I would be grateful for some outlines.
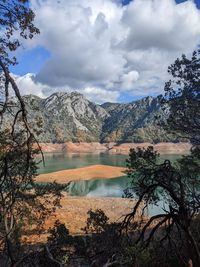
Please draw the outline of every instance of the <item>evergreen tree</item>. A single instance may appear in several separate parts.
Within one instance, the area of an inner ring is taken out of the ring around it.
[[[175,249],[181,263],[188,267],[189,262],[195,266],[200,266],[200,247],[199,240],[192,230],[193,222],[198,215],[200,210],[200,110],[200,51],[195,51],[191,59],[189,59],[184,55],[169,67],[168,71],[172,78],[165,84],[165,95],[161,98],[165,108],[169,108],[169,117],[167,121],[168,130],[179,134],[181,137],[190,139],[193,145],[190,155],[185,156],[173,163],[169,160],[161,161],[157,152],[151,147],[144,149],[131,150],[127,161],[128,169],[128,175],[133,178],[131,187],[127,189],[126,194],[130,197],[137,197],[138,200],[131,213],[126,216],[124,222],[124,227],[128,227],[135,217],[137,211],[143,207],[143,210],[151,204],[160,205],[161,200],[163,203],[163,212],[151,217],[144,223],[140,224],[139,228],[140,232],[137,242],[141,242],[142,247],[147,247],[154,238],[159,239],[159,242],[167,244]],[[173,238],[179,233],[179,242]]]

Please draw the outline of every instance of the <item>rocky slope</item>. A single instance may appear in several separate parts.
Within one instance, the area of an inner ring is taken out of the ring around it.
[[[159,127],[155,121],[155,116],[157,115],[166,116],[160,106],[158,98],[147,97],[127,104],[107,103],[102,105],[98,105],[89,101],[82,95],[76,92],[72,92],[70,93],[55,93],[45,99],[30,95],[23,97],[26,103],[29,116],[29,121],[33,129],[38,132],[38,140],[41,142],[55,143],[72,142],[116,142],[120,143],[131,142],[156,142],[176,141],[176,138],[166,133],[163,129]],[[38,130],[42,129],[42,132],[39,134]]]
[[[164,118],[168,115],[162,110],[159,102],[159,98],[147,97],[141,100],[132,102],[127,104],[118,104],[106,103],[102,105],[109,114],[109,116],[105,119],[102,130],[101,139],[107,142],[115,141],[122,142],[152,142],[175,141],[176,138],[166,133],[162,128],[158,126],[158,122],[155,121],[155,117],[159,115]]]
[[[76,92],[71,93],[56,93],[52,95],[46,99],[39,99],[38,97],[30,96],[26,96],[25,99],[28,107],[29,119],[32,121],[37,118],[39,118],[41,122],[43,132],[39,137],[39,141],[46,142],[59,142],[69,141],[76,142],[83,141],[87,142],[96,141],[100,139],[102,128],[103,123],[106,117],[110,116],[105,109],[100,106],[93,103],[89,101],[80,94]]]

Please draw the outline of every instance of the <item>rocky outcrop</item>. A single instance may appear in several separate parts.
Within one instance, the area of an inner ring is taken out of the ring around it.
[[[98,105],[86,99],[82,94],[75,92],[69,93],[55,93],[46,99],[42,99],[33,95],[24,96],[24,100],[26,104],[28,113],[28,118],[30,125],[36,134],[39,142],[56,143],[63,143],[68,142],[79,143],[77,142],[108,143],[112,142],[121,143],[139,143],[148,142],[152,143],[178,141],[177,137],[168,133],[160,126],[154,117],[159,116],[165,120],[167,115],[161,108],[159,98],[148,97],[127,104],[111,103],[106,103],[102,105]],[[92,144],[90,149],[90,145],[85,146],[86,151],[93,148],[95,144]],[[7,123],[10,119],[9,115],[7,115]],[[66,145],[66,150],[71,148]]]
[[[99,141],[103,122],[109,115],[105,109],[100,106],[93,103],[89,101],[82,95],[76,92],[70,93],[56,93],[45,99],[41,99],[37,97],[31,96],[26,96],[24,97],[28,111],[30,124],[33,124],[35,128],[39,130],[38,124],[34,122],[39,120],[42,132],[38,137],[38,140],[41,142],[62,143],[68,141],[76,142],[81,141],[90,142],[95,141]]]

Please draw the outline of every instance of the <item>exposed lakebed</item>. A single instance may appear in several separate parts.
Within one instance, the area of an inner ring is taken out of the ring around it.
[[[97,165],[95,164],[122,167],[126,167],[126,159],[129,157],[126,155],[122,155],[98,154],[75,154],[57,153],[53,154],[47,153],[45,156],[45,166],[43,166],[41,162],[39,172],[41,174],[49,173],[62,170],[80,168],[86,166]],[[114,178],[102,179],[94,177],[90,181],[80,177],[80,181],[73,181],[70,183],[69,190],[70,195],[77,196],[82,196],[105,197],[122,197],[124,191],[130,183],[130,179],[124,175],[120,177]],[[169,159],[172,161],[182,156],[178,155],[160,155],[161,159]]]
[[[55,154],[46,153],[45,156],[45,166],[43,166],[41,162],[39,172],[41,174],[49,173],[49,178],[51,175],[51,173],[64,170],[77,169],[87,166],[94,166],[99,164],[120,167],[126,167],[126,160],[128,157],[128,155],[122,155],[98,154],[82,154],[84,153],[78,154],[54,153]],[[67,190],[70,196],[78,197],[95,198],[121,198],[124,194],[124,190],[131,184],[131,179],[124,175],[123,176],[110,178],[102,178],[94,179],[97,177],[88,180],[81,177],[79,181],[71,181]],[[158,206],[151,206],[148,213],[152,215],[156,214],[162,210],[165,201],[161,201]],[[172,161],[174,161],[182,155],[161,155],[159,160],[169,159]],[[81,168],[80,171],[81,174]]]

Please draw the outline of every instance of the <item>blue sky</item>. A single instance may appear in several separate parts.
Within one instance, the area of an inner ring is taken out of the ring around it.
[[[185,25],[184,17],[180,15],[171,0],[162,0],[164,1],[152,0],[155,4],[152,11],[147,1],[141,0],[123,0],[121,4],[126,5],[127,10],[114,5],[111,0],[97,0],[95,5],[91,4],[91,11],[100,9],[96,20],[98,35],[93,36],[94,32],[86,31],[82,24],[79,29],[75,29],[75,34],[67,29],[68,39],[65,35],[65,21],[60,19],[60,29],[55,30],[51,24],[52,20],[49,16],[54,16],[51,10],[46,11],[45,6],[34,6],[36,15],[36,23],[41,30],[41,36],[37,38],[34,45],[28,45],[24,44],[24,49],[21,49],[17,56],[19,64],[11,68],[11,72],[17,75],[22,76],[28,73],[35,73],[34,84],[30,84],[30,89],[23,89],[25,85],[28,87],[28,81],[23,85],[24,79],[20,80],[22,88],[22,91],[26,93],[36,93],[40,92],[39,96],[46,96],[55,90],[64,90],[68,88],[79,90],[92,100],[97,100],[97,102],[112,101],[128,102],[148,95],[156,95],[162,92],[161,88],[166,77],[164,73],[164,68],[183,52],[185,53],[190,52],[198,45],[198,28],[197,21],[200,17],[197,7],[200,8],[200,0],[195,0],[196,7],[191,4],[184,7],[185,16],[191,19],[191,33],[190,30],[190,25]],[[170,27],[169,23],[165,25],[162,19],[162,1],[166,6],[170,1],[169,9],[174,18],[166,18],[174,23],[174,29],[170,29],[169,33],[165,31]],[[78,15],[80,11],[77,4],[77,10],[64,6],[63,10],[70,13],[72,19],[79,20]],[[130,36],[116,44],[112,43],[116,38],[123,39],[123,35],[127,29],[131,29]],[[148,20],[151,22],[156,16],[161,22],[161,28],[152,22],[152,27],[149,26]],[[143,15],[146,7],[150,16],[142,20],[138,15],[140,10]],[[47,0],[53,11],[57,8],[53,0]],[[78,66],[87,66],[88,70],[77,71]],[[85,35],[78,43],[78,32]],[[161,73],[160,68],[161,64],[165,59],[166,63]],[[86,14],[81,13],[81,19],[88,23],[85,17]],[[102,10],[101,1],[106,2],[104,11]],[[177,5],[187,1],[182,0],[176,0]],[[67,47],[61,52],[58,51],[63,45]],[[135,25],[141,27],[141,31],[134,29]],[[77,3],[81,0],[68,0],[70,2]],[[90,43],[88,39],[83,40],[87,36],[92,39]],[[108,61],[103,59],[104,51]],[[171,39],[170,31],[173,36],[172,41],[168,40]],[[82,54],[88,53],[88,58]],[[145,34],[145,27],[149,31]],[[41,88],[36,90],[37,84]],[[150,61],[155,60],[155,65]],[[117,77],[112,72],[118,73]],[[158,10],[156,10],[156,4],[157,2]],[[102,47],[105,41],[105,48]],[[180,25],[176,21],[180,20]],[[91,31],[95,31],[92,26]],[[74,64],[73,59],[78,64]],[[119,15],[123,18],[118,19]],[[172,61],[167,62],[168,58]],[[134,42],[135,35],[137,38]],[[100,51],[99,55],[96,51]],[[69,65],[65,65],[67,61]],[[183,27],[180,27],[182,22]],[[91,43],[90,47],[87,46]]]
[[[133,1],[131,0],[122,0],[122,3],[125,5],[129,4],[129,2]],[[200,7],[200,0],[195,0],[196,5],[199,7]],[[181,3],[186,1],[188,0],[176,0],[176,3]]]
[[[200,0],[196,0],[193,2],[195,2],[198,8],[200,8]],[[181,3],[186,1],[188,0],[176,0],[177,3]]]
[[[23,75],[27,73],[37,73],[40,69],[46,60],[49,59],[50,55],[50,52],[46,49],[43,47],[36,47],[36,48],[28,50],[21,51],[17,58],[18,59],[18,63],[17,65],[12,67],[11,70],[14,73],[18,75]]]

